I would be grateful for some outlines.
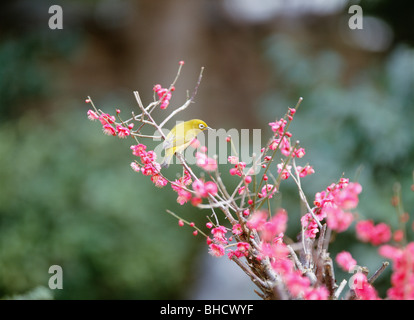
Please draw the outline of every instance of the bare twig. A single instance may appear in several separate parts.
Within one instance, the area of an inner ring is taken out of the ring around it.
[[[389,263],[388,261],[384,261],[379,269],[377,269],[373,275],[368,279],[368,282],[371,284],[382,274],[384,270],[388,267]]]

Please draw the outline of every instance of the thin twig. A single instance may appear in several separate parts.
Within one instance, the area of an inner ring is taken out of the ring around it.
[[[338,299],[340,295],[345,287],[346,283],[347,285],[347,280],[343,279],[340,284],[336,291],[335,292],[333,297],[336,299]]]
[[[196,94],[197,94],[198,88],[201,82],[202,76],[204,69],[204,67],[202,67],[200,73],[197,84],[191,97],[180,107],[175,110],[160,123],[159,127],[161,128],[173,117],[178,113],[184,110],[192,103],[194,99]]]
[[[369,283],[371,284],[381,275],[384,270],[388,267],[389,263],[388,261],[384,261],[379,269],[375,271],[375,272],[368,280]]]

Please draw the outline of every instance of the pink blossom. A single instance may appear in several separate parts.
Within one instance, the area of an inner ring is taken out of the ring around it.
[[[219,226],[217,227],[212,229],[211,232],[213,234],[214,240],[218,242],[218,243],[227,244],[227,239],[225,236],[226,232],[227,234],[227,229],[223,226]]]
[[[114,128],[109,124],[104,124],[103,126],[103,130],[104,134],[109,135],[111,135],[116,136],[116,132]]]
[[[395,242],[399,242],[403,240],[404,236],[404,231],[400,229],[396,230],[395,230],[393,234],[393,239]]]
[[[372,220],[362,220],[358,222],[355,227],[358,239],[364,242],[369,242],[371,237],[371,233],[372,233],[374,228],[374,224]]]
[[[200,145],[200,141],[196,138],[195,138],[190,142],[190,146],[195,149],[197,149]]]
[[[243,169],[246,167],[246,163],[242,162],[238,162],[235,166],[234,168],[230,169],[230,174],[233,175],[237,175],[241,177],[243,173]]]
[[[173,190],[177,191],[177,189],[181,189],[184,186],[188,186],[192,181],[191,176],[187,170],[185,170],[184,175],[178,179],[177,179],[173,182],[171,186],[172,186]]]
[[[172,96],[171,92],[166,88],[162,88],[161,85],[158,84],[154,86],[153,89],[157,94],[161,102],[160,107],[161,109],[165,109],[168,107],[170,100]],[[171,88],[171,90],[172,92],[174,88]]]
[[[301,275],[300,271],[294,271],[288,273],[284,275],[283,279],[284,279],[286,285],[293,297],[299,297],[300,295],[304,295],[304,294],[308,289],[310,285],[310,280],[306,277]]]
[[[192,187],[198,197],[203,197],[207,196],[207,194],[205,190],[204,184],[202,180],[197,180],[192,183]]]
[[[391,288],[387,292],[387,298],[395,300],[414,300],[414,242],[409,242],[405,248],[398,248],[387,245],[380,246],[379,253],[383,256],[392,260],[393,262],[393,272],[391,276]]]
[[[134,162],[130,162],[132,163],[130,165],[132,169],[136,172],[141,172],[141,169],[138,163]]]
[[[375,226],[375,230],[370,241],[373,245],[377,245],[388,242],[391,238],[392,235],[390,227],[386,224],[384,223],[380,223]]]
[[[190,192],[183,189],[179,189],[178,193],[177,202],[181,205],[182,205],[188,202],[192,197],[191,193]]]
[[[93,121],[94,120],[100,119],[99,118],[99,116],[92,110],[88,110],[87,115],[88,115],[88,119]]]
[[[232,229],[233,234],[237,235],[241,235],[243,232],[242,228],[240,224],[235,224]]]
[[[311,174],[315,173],[314,169],[310,166],[308,165],[304,166],[306,167],[296,166],[297,172],[298,170],[299,177],[303,178],[304,177]]]
[[[173,182],[171,184],[171,188],[180,195],[180,192],[184,191],[187,193],[186,196],[187,199],[187,195],[188,193],[189,194],[189,198],[184,202],[186,202],[191,199],[191,193],[187,191],[184,190],[185,186],[191,184],[191,177],[187,171],[185,171],[184,176],[177,179]]]
[[[280,274],[289,274],[293,269],[294,271],[294,264],[292,260],[286,257],[280,257],[282,258],[272,260],[271,265],[274,271],[275,271]],[[288,250],[287,247],[286,250]]]
[[[256,230],[260,228],[266,223],[267,217],[267,212],[263,210],[261,210],[253,213],[249,220],[246,222],[246,226],[250,229]]]
[[[231,168],[229,171],[232,176],[237,175],[241,176],[241,174],[237,168]]]
[[[247,256],[248,255],[248,251],[250,246],[249,243],[244,242],[240,242],[238,243],[237,244],[237,248],[235,252],[234,252],[236,256],[237,257],[239,258],[243,256]]]
[[[130,131],[129,129],[119,125],[116,128],[116,129],[118,133],[118,137],[120,138],[124,138],[130,135]]]
[[[283,135],[285,127],[287,123],[288,122],[284,119],[282,118],[278,121],[269,123],[269,126],[271,126],[272,131],[281,136]]]
[[[326,206],[324,210],[327,216],[327,224],[331,229],[336,231],[338,232],[342,232],[348,229],[353,220],[353,214],[349,212],[344,211],[335,205],[330,205],[332,206]]]
[[[147,147],[148,146],[141,144],[137,144],[139,145],[134,145],[129,148],[132,150],[133,155],[140,157],[144,155],[145,155],[145,151]]]
[[[314,219],[310,213],[306,213],[301,219],[301,225],[305,232],[305,236],[309,238],[314,239],[319,231],[317,222]]]
[[[216,196],[218,191],[218,188],[216,184],[212,181],[209,181],[204,184],[204,187],[207,194],[211,194],[212,196]]]
[[[168,183],[168,181],[164,178],[161,176],[157,174],[156,174],[151,177],[151,181],[155,184],[156,187],[161,187],[159,188],[166,186]]]
[[[321,287],[314,288],[310,288],[305,292],[304,299],[309,300],[327,300],[329,296],[329,292],[325,286],[319,286]]]
[[[213,243],[209,245],[209,254],[213,255],[211,256],[219,257],[223,256],[225,254],[225,250],[223,246],[224,245],[216,244]]]
[[[359,200],[357,195],[363,190],[359,183],[349,183],[349,179],[341,178],[337,184],[334,183],[327,187],[326,190],[316,193],[315,196],[314,204],[317,208],[314,212],[318,217],[321,220],[326,217],[327,219],[327,225],[332,229],[338,232],[342,232],[348,229],[354,218],[353,214],[346,210],[354,209],[357,205]]]
[[[99,117],[99,119],[101,123],[103,126],[107,124],[111,124],[115,122],[115,117],[110,115],[106,113],[102,113]]]
[[[154,151],[150,150],[151,151],[141,153],[141,161],[145,164],[153,163],[156,159],[156,153]]]
[[[231,250],[228,250],[228,251],[227,255],[229,259],[232,259],[235,255],[236,257],[235,251]]]
[[[379,300],[378,294],[371,284],[370,285],[368,281],[365,274],[358,272],[353,277],[354,282],[353,285],[356,296],[359,300]]]
[[[343,252],[338,253],[335,260],[341,268],[345,271],[349,272],[351,271],[353,267],[355,267],[357,263],[355,259],[353,259],[351,254],[350,253],[346,251],[341,251]]]
[[[247,176],[245,177],[245,181],[247,184],[251,183],[252,179],[252,177],[251,176]]]
[[[261,193],[258,194],[259,197],[264,197],[268,196],[270,200],[272,198],[274,193],[278,191],[277,190],[276,186],[273,190],[273,186],[272,184],[268,184],[261,189]]]
[[[246,186],[243,186],[238,189],[238,194],[240,195],[244,193],[245,193],[246,189]]]
[[[300,149],[295,149],[294,154],[297,158],[301,158],[305,155],[305,151],[304,148],[298,148]]]
[[[281,139],[274,139],[269,145],[269,149],[272,150],[276,150],[279,144],[280,140]]]
[[[209,157],[204,153],[200,152],[196,152],[196,165],[202,168],[207,171],[215,171],[217,168],[217,161],[214,159]]]
[[[147,163],[149,164],[145,164],[141,169],[141,171],[144,175],[151,176],[157,174],[159,171],[160,170],[159,165],[158,163]]]
[[[390,245],[382,245],[379,249],[378,251],[380,255],[384,256],[384,257],[392,260],[395,261],[399,259],[400,259],[403,254],[403,250]]]
[[[332,202],[334,198],[333,199],[333,195],[325,191],[322,191],[315,194],[315,196],[314,205],[320,208],[323,208],[327,202]]]
[[[277,163],[278,173],[281,173],[281,178],[284,180],[288,179],[290,175],[290,171],[292,166],[288,165],[285,166],[283,162],[278,164]],[[286,168],[283,168],[284,167]]]
[[[371,219],[364,221],[359,221],[356,226],[356,230],[357,236],[361,241],[365,242],[369,242],[373,244],[373,245],[377,245],[388,242],[391,238],[392,235],[390,227],[384,223],[380,223],[375,226]]]
[[[217,186],[214,182],[210,181],[209,181],[205,183],[201,180],[197,180],[193,182],[192,186],[194,191],[195,191],[197,196],[201,198],[206,198],[210,194],[213,196],[217,195],[218,190]]]
[[[237,164],[239,161],[238,157],[234,156],[229,156],[228,158],[228,162],[232,164]]]
[[[279,241],[275,241],[271,242],[262,242],[261,245],[260,250],[263,255],[269,257],[276,259],[274,260],[279,260],[288,259],[288,255],[290,254],[289,250],[286,245],[283,242]]]
[[[285,232],[287,225],[287,219],[288,221],[287,212],[283,209],[279,209],[277,213],[270,219],[270,221],[265,222],[260,228],[261,235],[263,241],[271,241],[278,235]]]
[[[208,157],[207,160],[206,164],[203,166],[201,167],[206,171],[207,171],[211,172],[216,170],[218,166],[217,163],[217,161],[213,158]]]
[[[292,148],[291,148],[289,140],[285,136],[284,138],[283,136],[282,141],[280,148],[281,153],[285,156],[289,156]]]
[[[345,210],[353,209],[357,207],[359,199],[358,198],[358,194],[361,193],[362,189],[361,185],[358,183],[349,183],[347,187],[339,191],[335,196],[335,201],[338,206]]]
[[[202,198],[200,197],[195,197],[191,198],[191,203],[193,206],[197,206],[202,203]]]

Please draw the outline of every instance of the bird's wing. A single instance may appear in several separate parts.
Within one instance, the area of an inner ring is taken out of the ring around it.
[[[163,143],[163,148],[166,149],[171,148],[173,145],[174,136],[170,132],[167,136]]]
[[[166,149],[170,148],[186,143],[187,141],[186,137],[184,135],[184,123],[180,123],[170,131],[166,137],[166,138],[163,143],[163,148]]]

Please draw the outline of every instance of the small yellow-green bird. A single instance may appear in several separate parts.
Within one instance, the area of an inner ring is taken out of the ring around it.
[[[163,143],[163,147],[165,150],[164,162],[160,166],[164,168],[168,168],[172,158],[175,153],[182,153],[190,144],[197,135],[201,132],[207,129],[212,130],[204,121],[197,119],[193,119],[188,121],[177,124],[168,134],[165,139]]]

